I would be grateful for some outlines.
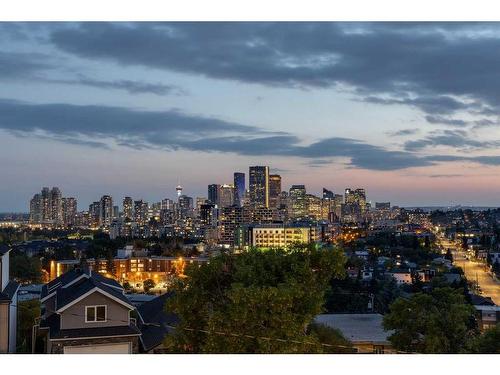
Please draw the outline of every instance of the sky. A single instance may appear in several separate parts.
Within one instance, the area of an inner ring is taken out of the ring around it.
[[[365,187],[369,201],[387,201],[400,206],[461,205],[498,206],[500,187],[500,121],[500,23],[292,23],[21,23],[1,22],[0,35],[0,211],[28,212],[30,198],[44,186],[59,186],[65,196],[77,196],[80,211],[105,194],[111,194],[119,204],[125,195],[154,202],[173,197],[179,180],[188,196],[207,196],[207,184],[232,182],[233,171],[248,172],[249,165],[267,165],[282,177],[284,191],[294,184],[305,184],[309,193],[320,194],[323,187],[341,194],[346,187]]]

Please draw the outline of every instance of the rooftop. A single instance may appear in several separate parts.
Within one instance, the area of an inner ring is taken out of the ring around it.
[[[315,317],[315,322],[320,323],[332,328],[335,328],[341,331],[345,338],[354,343],[369,342],[373,343],[388,344],[388,338],[392,333],[392,331],[384,331],[382,322],[384,317],[380,314],[321,314]]]

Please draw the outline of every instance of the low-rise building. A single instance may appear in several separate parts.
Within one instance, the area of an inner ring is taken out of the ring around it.
[[[137,353],[139,349],[139,338],[141,334],[131,314],[135,309],[124,293],[123,289],[115,280],[104,277],[95,272],[76,268],[56,278],[44,286],[41,296],[42,307],[39,322],[35,327],[35,331],[43,337],[45,353],[69,354],[84,353],[90,354],[99,353],[113,354],[124,353]]]

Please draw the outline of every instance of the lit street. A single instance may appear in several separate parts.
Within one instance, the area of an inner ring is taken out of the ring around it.
[[[485,264],[480,262],[472,261],[466,258],[465,253],[462,249],[457,248],[456,243],[444,239],[439,240],[445,249],[451,248],[453,256],[453,263],[457,266],[461,267],[464,271],[468,281],[475,282],[477,281],[482,295],[486,297],[490,297],[497,305],[500,304],[500,282],[493,279],[491,275],[488,271]]]

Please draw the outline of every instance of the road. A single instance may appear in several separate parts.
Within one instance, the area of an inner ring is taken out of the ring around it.
[[[467,259],[463,250],[458,248],[455,243],[444,239],[439,239],[445,249],[451,248],[454,264],[462,268],[468,281],[475,282],[477,281],[483,296],[489,297],[498,305],[500,305],[500,282],[493,279],[491,275],[488,272],[484,263],[472,261]]]

